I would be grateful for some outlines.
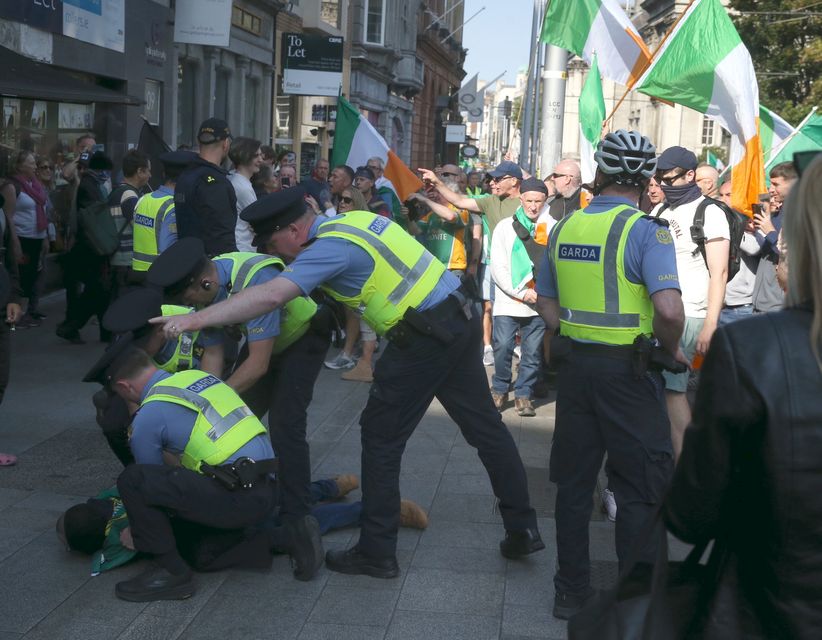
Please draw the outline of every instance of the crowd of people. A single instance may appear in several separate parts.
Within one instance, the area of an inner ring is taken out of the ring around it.
[[[233,137],[226,122],[210,118],[199,127],[198,148],[165,153],[158,168],[139,150],[128,151],[117,168],[86,134],[56,163],[21,150],[2,189],[3,297],[7,322],[0,324],[0,400],[7,381],[9,329],[39,326],[43,264],[50,247],[60,250],[67,313],[56,334],[71,343],[83,343],[80,331],[96,315],[100,340],[112,343],[85,379],[102,385],[94,400],[103,433],[125,468],[115,489],[66,513],[58,529],[74,550],[149,554],[155,563],[145,573],[116,586],[119,598],[138,601],[189,597],[195,589],[190,567],[263,566],[273,550],[292,554],[297,579],[311,579],[323,562],[334,571],[386,578],[397,576],[397,527],[427,525],[425,510],[399,496],[399,469],[405,444],[435,396],[478,452],[500,504],[505,532],[499,551],[509,559],[543,550],[520,456],[501,418],[513,393],[513,410],[524,419],[536,415],[535,403],[556,388],[557,410],[549,478],[558,485],[554,616],[568,620],[591,600],[588,530],[594,492],[603,462],[608,480],[601,502],[615,528],[617,555],[624,564],[661,505],[669,528],[688,542],[737,530],[725,512],[740,486],[763,487],[762,466],[785,464],[774,480],[790,500],[811,490],[790,485],[789,477],[814,469],[812,436],[779,432],[793,418],[815,427],[821,416],[792,387],[790,408],[756,378],[767,369],[810,389],[820,380],[819,180],[822,163],[818,157],[801,180],[794,162],[780,163],[769,170],[770,188],[748,217],[731,208],[731,182],[683,146],[658,150],[638,132],[607,132],[597,149],[595,179],[583,185],[578,162],[562,158],[543,180],[507,159],[486,173],[448,164],[418,171],[425,187],[402,202],[379,156],[356,168],[318,160],[310,175],[299,181],[292,153],[279,156],[253,138]],[[373,383],[362,417],[362,502],[343,510],[333,501],[359,484],[355,475],[312,482],[305,420],[321,367],[342,371],[343,380]],[[766,603],[764,611],[741,613],[734,624],[768,635],[814,619],[774,586],[802,587],[804,579],[775,568],[746,591],[752,605]],[[322,554],[321,532],[359,524],[360,539],[351,549]],[[97,210],[109,213],[108,251],[100,250],[106,233],[91,225]],[[771,566],[791,562],[790,552],[770,547]],[[735,549],[740,561],[758,551],[750,538]],[[806,439],[810,449],[797,459],[790,438]],[[653,563],[656,545],[652,542],[634,556]],[[116,519],[128,533],[111,540],[106,533]],[[752,538],[769,544],[781,535],[771,529]],[[150,191],[151,174],[163,172],[162,185]],[[14,464],[14,456],[1,454],[0,465]],[[340,350],[328,358],[333,335]]]

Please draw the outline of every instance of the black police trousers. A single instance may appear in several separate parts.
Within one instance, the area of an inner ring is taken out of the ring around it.
[[[277,497],[276,482],[267,479],[259,481],[250,489],[228,490],[216,480],[182,467],[159,465],[131,464],[124,469],[117,481],[117,486],[127,512],[135,548],[139,551],[156,556],[159,563],[164,565],[164,559],[179,558],[171,517],[221,530],[237,530],[259,523],[269,516],[276,507]]]
[[[536,527],[536,514],[530,505],[526,474],[514,440],[493,404],[481,355],[481,320],[476,316],[469,321],[459,312],[439,323],[455,337],[448,345],[432,337],[413,334],[410,344],[401,349],[391,342],[376,364],[368,402],[360,418],[362,449],[362,485],[363,503],[359,549],[364,555],[379,558],[395,556],[400,512],[400,465],[406,443],[436,396],[461,431],[468,444],[476,448],[489,476],[507,530],[523,530]]]
[[[617,554],[621,564],[628,559],[632,545],[641,541],[647,526],[661,500],[673,472],[672,444],[661,373],[648,372],[639,378],[633,374],[631,361],[574,353],[559,367],[555,428],[550,460],[550,478],[557,486],[556,509],[557,569],[554,580],[556,591],[576,595],[583,595],[590,585],[589,525],[598,475],[606,451],[608,456],[609,487],[614,493],[617,505],[615,536]],[[639,556],[639,560],[653,562],[656,545],[648,544]]]
[[[309,446],[306,439],[307,411],[313,397],[314,384],[322,368],[330,343],[329,335],[321,336],[310,329],[307,333],[281,353],[272,358],[268,372],[241,396],[257,417],[261,418],[268,412],[269,431],[273,447],[279,460],[278,482],[280,489],[280,516],[285,520],[301,517],[309,514],[313,503],[310,495],[311,473]]]

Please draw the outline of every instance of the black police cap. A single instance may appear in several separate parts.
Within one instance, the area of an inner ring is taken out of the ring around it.
[[[226,121],[218,118],[209,118],[201,123],[197,136],[197,139],[200,144],[210,144],[221,140],[228,139],[233,137]]]
[[[148,284],[162,289],[167,294],[180,291],[190,285],[199,273],[203,263],[207,258],[203,242],[199,238],[188,237],[180,240],[169,247],[158,256],[148,270],[147,279]]]
[[[189,150],[176,150],[163,153],[159,156],[159,160],[166,166],[173,166],[184,167],[189,165],[198,157],[197,154]]]
[[[107,348],[101,357],[91,368],[83,378],[83,382],[96,382],[105,386],[108,382],[109,373],[118,362],[120,358],[126,354],[134,342],[133,337],[131,333],[126,333],[121,336]]]
[[[150,328],[148,319],[162,315],[162,294],[159,290],[152,288],[140,288],[128,292],[113,302],[108,308],[102,320],[104,328],[113,333],[117,334],[129,332],[140,332]]]
[[[244,209],[239,217],[250,224],[255,234],[253,245],[258,246],[264,242],[271,234],[285,228],[306,213],[305,190],[300,185],[286,189],[264,196]]]

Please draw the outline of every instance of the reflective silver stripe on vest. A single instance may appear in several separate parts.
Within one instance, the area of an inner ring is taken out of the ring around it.
[[[151,264],[156,260],[158,256],[156,255],[145,254],[140,252],[133,252],[133,259],[138,261],[142,261]]]
[[[603,262],[604,285],[605,289],[604,296],[606,314],[619,314],[620,309],[619,298],[619,286],[617,268],[617,259],[620,241],[627,221],[638,212],[634,209],[628,208],[617,214],[613,221],[606,240]]]
[[[245,288],[246,283],[245,281],[251,270],[262,262],[272,259],[270,256],[265,256],[261,255],[259,256],[255,256],[245,261],[240,267],[237,273],[237,276],[232,283],[231,290],[234,290],[234,285],[240,286],[238,290]]]
[[[567,322],[584,325],[609,328],[639,328],[640,324],[640,314],[616,314],[585,311],[577,310],[561,307],[560,312],[561,319]]]
[[[387,297],[390,303],[396,305],[403,299],[422,276],[434,260],[434,256],[425,250],[412,268],[407,267],[398,256],[392,251],[379,239],[356,227],[350,226],[339,222],[322,224],[317,237],[329,232],[338,231],[351,234],[363,240],[373,247],[377,252],[399,276],[401,281]]]
[[[163,386],[154,386],[147,395],[146,400],[155,395],[165,395],[181,399],[195,406],[203,415],[212,428],[205,434],[211,441],[215,441],[244,419],[253,415],[250,409],[244,405],[232,411],[225,416],[221,416],[211,403],[204,397],[186,388]]]
[[[159,253],[160,241],[161,236],[162,222],[168,210],[174,203],[173,198],[170,198],[165,201],[159,210],[155,218],[155,240],[158,253]]]

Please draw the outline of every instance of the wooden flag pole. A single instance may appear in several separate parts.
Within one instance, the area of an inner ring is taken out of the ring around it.
[[[691,0],[683,11],[671,25],[652,53],[646,65],[643,70],[636,79],[626,90],[603,123],[608,124],[633,88],[637,82],[653,63],[655,57],[674,30],[687,13],[696,0]],[[662,101],[667,104],[671,104],[666,101]]]

